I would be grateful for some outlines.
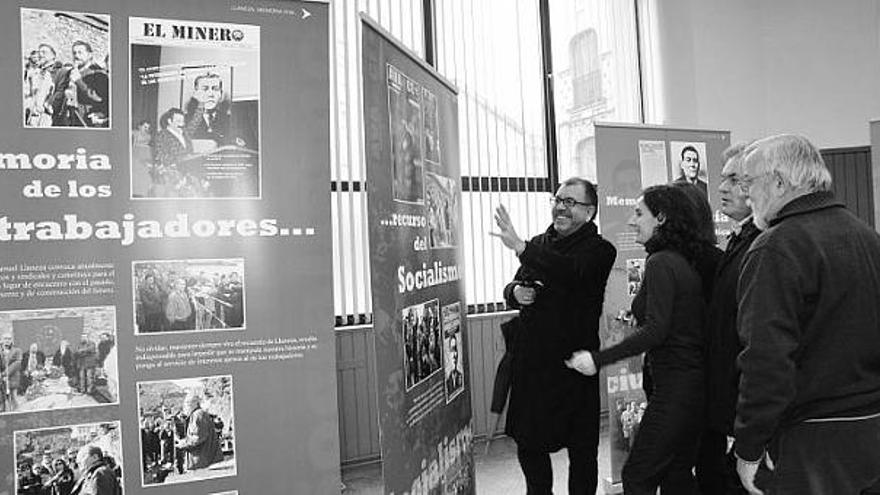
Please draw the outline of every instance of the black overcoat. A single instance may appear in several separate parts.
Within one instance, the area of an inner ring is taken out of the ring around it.
[[[575,445],[579,440],[588,438],[590,429],[597,428],[599,409],[599,389],[597,376],[587,377],[567,367],[564,362],[577,350],[596,350],[599,346],[598,328],[607,280],[616,256],[616,250],[612,244],[600,236],[594,223],[588,222],[575,232],[561,238],[552,226],[526,243],[526,247],[519,257],[521,264],[514,281],[505,287],[504,296],[509,305],[520,310],[520,331],[515,337],[515,352],[513,360],[510,399],[505,432],[515,439],[520,448],[548,452]],[[536,284],[538,293],[534,304],[521,307],[512,295],[516,284]]]
[[[754,239],[759,235],[761,231],[750,221],[744,224],[740,233],[731,238],[717,266],[707,320],[706,359],[707,369],[707,429],[732,436],[738,390],[739,374],[736,363],[736,358],[742,349],[737,330],[737,287],[743,259]]]

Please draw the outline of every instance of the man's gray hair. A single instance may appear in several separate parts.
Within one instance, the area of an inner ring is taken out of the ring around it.
[[[750,158],[753,153],[763,153],[763,158],[754,174],[774,174],[790,188],[804,190],[808,192],[827,191],[831,190],[832,180],[831,175],[818,149],[804,136],[789,134],[781,134],[761,139],[749,145],[745,152]]]
[[[742,141],[733,144],[728,147],[722,152],[721,156],[721,160],[722,166],[726,164],[730,159],[735,158],[741,160],[745,157],[745,153],[746,149],[750,146],[751,142]]]

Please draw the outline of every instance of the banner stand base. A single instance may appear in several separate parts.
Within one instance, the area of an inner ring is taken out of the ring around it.
[[[621,482],[615,482],[610,478],[604,478],[603,481],[603,490],[606,495],[619,494],[623,493],[623,487]]]

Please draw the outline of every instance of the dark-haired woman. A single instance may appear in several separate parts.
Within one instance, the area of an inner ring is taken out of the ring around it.
[[[700,215],[687,194],[675,186],[663,185],[646,188],[629,221],[639,243],[643,244],[648,255],[642,284],[632,303],[632,312],[638,324],[633,334],[612,347],[573,358],[572,365],[587,374],[616,361],[646,352],[646,371],[654,380],[647,392],[649,401],[622,475],[625,494],[655,494],[658,486],[663,494],[687,495],[698,493],[692,472],[698,444],[704,396],[703,339],[702,331],[705,305],[701,274],[696,265],[711,256],[712,247],[700,230]],[[584,358],[590,363],[585,368],[573,363]]]

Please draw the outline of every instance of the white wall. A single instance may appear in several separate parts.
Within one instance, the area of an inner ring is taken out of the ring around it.
[[[822,148],[866,145],[870,143],[869,121],[880,117],[880,3],[876,0],[655,0],[653,7],[659,57],[660,99],[665,112],[662,124],[684,127],[699,127],[732,130],[732,141],[751,139],[781,132],[798,132],[806,135]]]

